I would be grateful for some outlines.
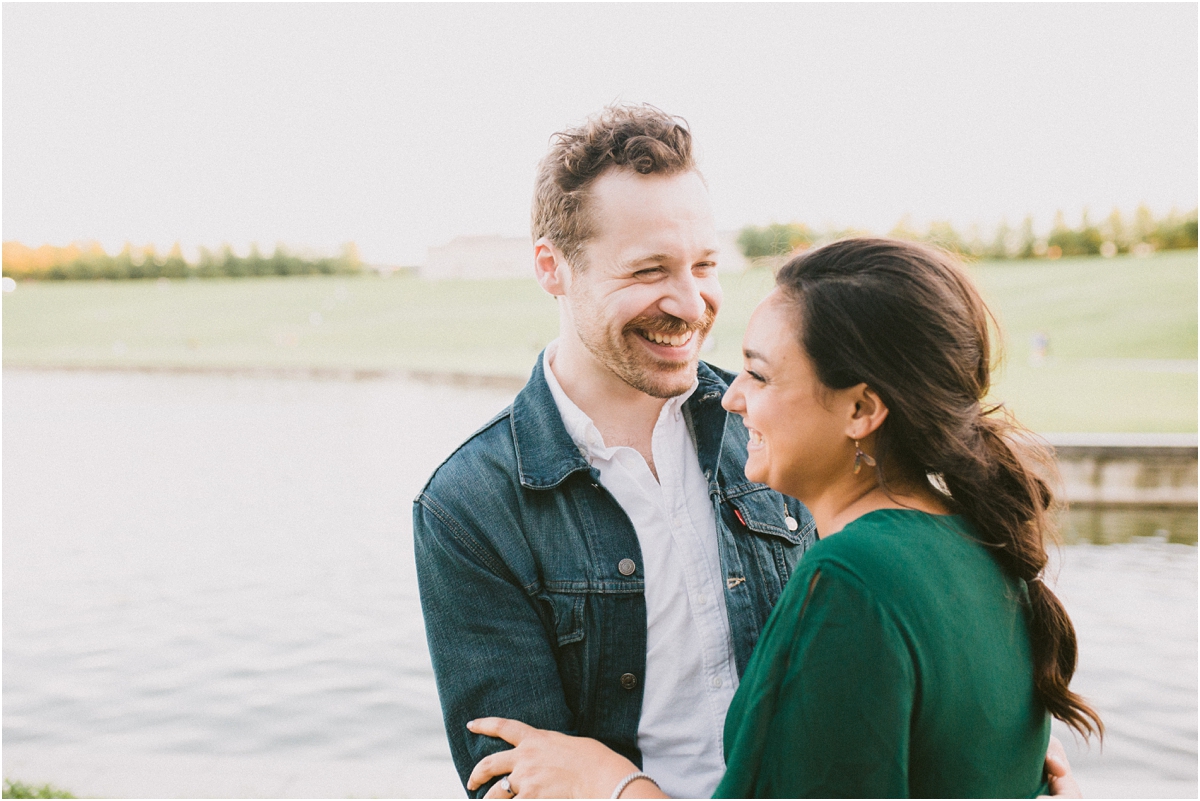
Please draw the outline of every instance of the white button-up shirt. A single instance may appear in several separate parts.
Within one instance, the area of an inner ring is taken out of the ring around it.
[[[722,744],[724,720],[738,682],[717,545],[715,514],[695,447],[683,415],[683,404],[696,388],[665,402],[652,433],[652,454],[658,475],[657,481],[643,457],[633,447],[607,447],[593,421],[564,393],[551,367],[556,342],[545,350],[544,373],[567,431],[588,462],[599,471],[601,483],[619,503],[632,522],[642,551],[648,633],[643,703],[637,742],[643,756],[643,768],[670,797],[710,798],[725,770]]]

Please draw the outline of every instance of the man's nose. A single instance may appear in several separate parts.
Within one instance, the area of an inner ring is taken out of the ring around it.
[[[704,317],[708,304],[701,291],[701,284],[691,272],[675,276],[671,281],[667,295],[660,304],[660,309],[664,312],[690,323],[698,322]]]

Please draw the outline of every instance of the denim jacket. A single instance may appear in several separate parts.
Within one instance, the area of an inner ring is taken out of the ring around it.
[[[464,724],[480,716],[512,717],[536,727],[594,737],[641,766],[637,743],[647,646],[644,576],[638,539],[630,520],[568,435],[543,374],[540,356],[528,383],[508,407],[467,440],[435,472],[414,503],[414,544],[426,632],[453,759],[464,784],[478,759],[507,747],[502,741],[469,733]],[[719,403],[733,375],[700,363],[697,388],[683,407],[713,504],[735,662],[740,677],[764,623],[800,556],[817,538],[811,516],[800,503],[744,478],[748,434],[739,416],[728,414]],[[794,531],[786,525],[785,514],[799,523]]]

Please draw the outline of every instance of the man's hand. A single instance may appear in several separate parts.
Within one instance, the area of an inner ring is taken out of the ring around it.
[[[1051,735],[1045,761],[1045,768],[1050,784],[1051,795],[1042,797],[1083,798],[1081,791],[1074,778],[1062,744],[1056,737]]]

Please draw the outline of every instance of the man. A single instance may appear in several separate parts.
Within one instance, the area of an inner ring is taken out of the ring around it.
[[[732,375],[699,363],[700,348],[720,306],[716,237],[705,186],[693,160],[690,133],[681,122],[651,107],[615,107],[557,138],[540,168],[533,208],[534,258],[538,282],[559,301],[560,336],[540,358],[527,385],[508,408],[463,444],[435,473],[414,504],[414,536],[427,633],[452,753],[464,784],[475,762],[504,744],[466,732],[466,721],[486,714],[514,717],[539,727],[595,737],[650,771],[668,793],[683,796],[709,796],[723,773],[722,731],[725,712],[763,624],[800,554],[816,539],[811,517],[801,505],[743,477],[747,430],[719,406]]]
[[[682,122],[649,106],[615,107],[556,137],[538,172],[532,220],[536,277],[559,304],[560,337],[545,350],[515,402],[471,437],[439,467],[414,503],[414,540],[426,629],[452,754],[464,786],[475,762],[507,745],[466,731],[467,721],[484,715],[515,718],[536,727],[596,738],[641,766],[672,797],[710,797],[724,770],[722,734],[726,710],[764,622],[800,556],[816,539],[812,518],[802,505],[744,477],[747,433],[739,418],[723,411],[720,399],[734,376],[699,361],[700,348],[720,307],[716,237],[705,185],[693,160],[690,134]]]

